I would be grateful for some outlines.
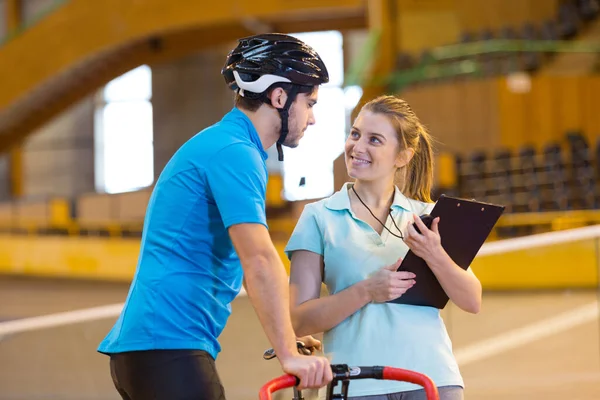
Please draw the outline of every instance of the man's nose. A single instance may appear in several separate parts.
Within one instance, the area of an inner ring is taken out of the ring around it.
[[[312,107],[309,112],[308,125],[313,125],[317,122],[316,121],[313,110],[312,111]]]

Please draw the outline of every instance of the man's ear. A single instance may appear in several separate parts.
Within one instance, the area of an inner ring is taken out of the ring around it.
[[[272,106],[276,108],[281,109],[285,106],[287,99],[287,93],[280,87],[275,87],[271,92],[268,97]]]
[[[411,160],[413,157],[415,153],[414,149],[410,148],[408,148],[401,151],[400,152],[397,157],[396,162],[396,167],[398,168],[402,168],[408,164]]]

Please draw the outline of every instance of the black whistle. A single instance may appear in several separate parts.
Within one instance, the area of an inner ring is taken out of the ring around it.
[[[431,226],[434,219],[431,215],[427,214],[425,214],[420,216],[421,221],[426,225],[428,229],[431,229]],[[416,223],[413,223],[413,226],[418,233],[421,234],[421,233]]]

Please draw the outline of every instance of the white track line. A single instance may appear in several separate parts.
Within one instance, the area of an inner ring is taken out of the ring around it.
[[[124,303],[117,303],[108,305],[84,309],[70,311],[34,317],[19,319],[10,321],[0,322],[0,336],[17,333],[35,330],[85,322],[90,321],[118,317],[121,312]],[[246,292],[243,287],[238,296],[247,296]]]
[[[568,330],[575,327],[592,321],[600,317],[598,302],[593,302],[548,319],[543,320],[533,323],[522,328],[512,330],[462,348],[455,351],[455,356],[460,366],[464,366],[499,354]]]
[[[123,303],[114,304],[91,308],[58,313],[35,317],[19,319],[0,323],[0,336],[5,335],[61,326],[108,318],[113,318],[119,315],[123,307]]]
[[[485,243],[479,251],[478,256],[482,256],[508,252],[545,246],[555,244],[559,245],[565,243],[589,239],[600,239],[600,225],[592,226],[561,231],[542,233],[523,237],[508,239]]]
[[[596,301],[551,318],[536,322],[522,328],[512,330],[457,350],[455,354],[457,361],[461,367],[502,353],[568,330],[575,327],[592,321],[599,317],[599,308]],[[0,323],[0,337],[8,334],[12,334],[97,320],[117,317],[121,311],[123,303],[66,312]]]

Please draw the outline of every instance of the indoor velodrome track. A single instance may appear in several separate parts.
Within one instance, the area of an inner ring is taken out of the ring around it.
[[[598,314],[598,292],[591,291],[551,291],[520,293],[485,292],[482,313],[469,315],[449,306],[443,313],[466,384],[466,399],[546,399],[600,399],[600,340]],[[89,321],[5,335],[0,338],[0,400],[24,400],[49,399],[64,400],[119,399],[110,380],[107,358],[95,352],[95,348],[114,322],[114,317],[97,318],[92,316]],[[0,277],[0,319],[4,321],[90,308],[93,314],[105,306],[123,302],[128,288],[127,284],[5,277]],[[233,304],[233,314],[221,338],[224,349],[217,362],[226,390],[227,398],[231,400],[256,399],[259,385],[281,373],[277,361],[262,361],[262,353],[268,344],[247,297],[239,297]],[[279,399],[292,398],[281,395]]]

